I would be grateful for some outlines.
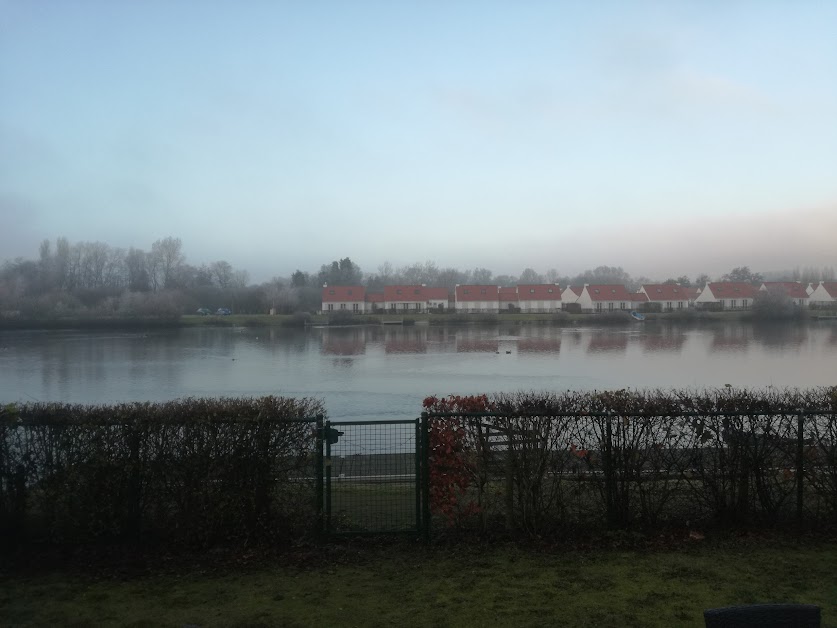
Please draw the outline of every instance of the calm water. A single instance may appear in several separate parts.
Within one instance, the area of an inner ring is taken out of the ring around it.
[[[731,385],[752,387],[834,385],[837,381],[837,323],[812,323],[808,325],[758,326],[741,323],[721,323],[694,327],[648,323],[616,329],[505,325],[432,327],[317,328],[302,330],[231,328],[186,329],[143,333],[26,331],[0,333],[0,402],[21,401],[110,402],[133,400],[164,400],[188,396],[249,395],[275,394],[322,397],[332,419],[413,418],[421,411],[421,399],[430,394],[467,393],[526,390],[555,390],[630,387],[695,387]]]

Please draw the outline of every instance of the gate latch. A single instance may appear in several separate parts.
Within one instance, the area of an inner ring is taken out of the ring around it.
[[[340,431],[335,428],[330,427],[326,431],[326,439],[328,444],[336,444],[341,436],[345,433]]]

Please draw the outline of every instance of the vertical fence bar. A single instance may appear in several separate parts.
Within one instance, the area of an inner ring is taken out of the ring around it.
[[[325,517],[326,532],[330,533],[332,529],[331,518],[331,481],[332,477],[331,444],[331,421],[326,421],[324,425],[325,437],[325,445],[326,449],[325,456],[325,508],[326,512]]]
[[[415,512],[416,532],[420,533],[423,530],[422,525],[422,513],[421,509],[422,505],[422,488],[421,470],[422,466],[421,461],[423,448],[422,445],[420,419],[416,419],[415,424],[415,466]]]
[[[612,459],[612,417],[609,410],[604,417],[605,423],[605,437],[603,463],[604,467],[604,473],[607,524],[611,527],[615,525],[613,468]]]
[[[315,446],[316,482],[316,502],[315,509],[317,520],[317,530],[319,535],[323,535],[324,529],[323,513],[324,481],[323,466],[324,462],[323,451],[324,430],[323,419],[323,415],[316,415],[316,442]]]
[[[804,480],[803,476],[804,472],[804,410],[800,409],[797,416],[797,437],[796,468],[797,490],[796,519],[798,523],[801,523],[803,518]]]
[[[426,541],[430,541],[431,531],[430,485],[430,447],[429,418],[427,413],[423,412],[421,416],[421,440],[422,444],[421,448],[422,466],[422,530]]]

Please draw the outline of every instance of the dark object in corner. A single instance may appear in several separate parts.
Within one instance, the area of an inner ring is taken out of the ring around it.
[[[704,611],[705,628],[819,628],[821,624],[821,610],[817,605],[797,604],[761,604],[759,605],[737,606],[708,610]]]

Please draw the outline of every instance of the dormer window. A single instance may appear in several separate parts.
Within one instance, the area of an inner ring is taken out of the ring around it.
[[[397,295],[401,295],[402,294],[402,290],[401,289],[397,289],[396,292]]]
[[[465,289],[464,288],[463,293],[467,295],[470,292],[469,289]]]
[[[419,289],[415,289],[414,292],[415,296],[416,295],[420,294],[420,290]]]
[[[334,295],[335,293],[335,291],[333,290],[329,290],[329,295]]]
[[[484,289],[481,289],[480,294],[486,294],[486,289],[482,288]]]
[[[350,297],[352,295],[352,291],[350,288],[347,292],[347,293]]]
[[[530,288],[529,292],[531,293],[529,294],[533,294],[535,293],[535,289],[534,288]]]
[[[551,293],[549,294],[553,293],[553,288],[548,288],[548,293]]]

